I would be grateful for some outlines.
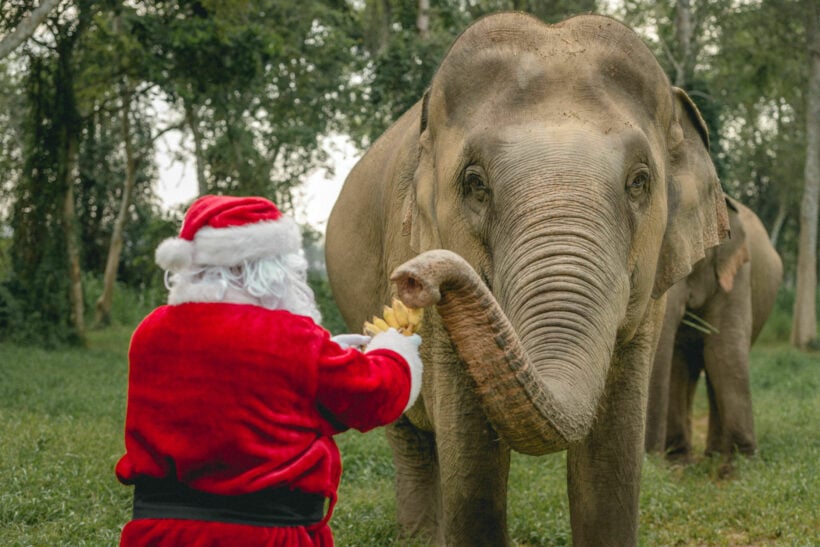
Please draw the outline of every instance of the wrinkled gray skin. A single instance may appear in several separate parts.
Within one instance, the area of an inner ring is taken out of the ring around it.
[[[552,27],[522,13],[503,13],[478,20],[456,40],[439,67],[426,95],[377,140],[350,173],[327,224],[326,256],[332,291],[350,329],[355,331],[401,288],[404,300],[426,305],[421,352],[425,367],[421,398],[388,432],[396,469],[398,520],[403,535],[422,536],[442,545],[508,545],[506,502],[510,449],[533,455],[567,450],[568,487],[574,543],[581,545],[632,545],[637,542],[638,496],[644,438],[645,408],[652,355],[663,318],[664,292],[725,235],[728,225],[724,202],[707,149],[707,128],[686,94],[670,85],[657,61],[635,33],[611,18],[582,15]],[[396,275],[396,287],[389,280],[392,271],[412,258]],[[414,299],[414,287],[431,297]]]
[[[770,313],[782,278],[782,263],[758,217],[749,209],[735,200],[727,197],[732,238],[709,250],[705,258],[697,263],[689,276],[675,284],[667,293],[667,305],[664,323],[653,365],[647,414],[646,449],[651,452],[665,452],[670,459],[689,460],[692,451],[691,424],[693,395],[701,372],[705,370],[709,405],[709,423],[706,448],[706,454],[720,453],[728,457],[735,452],[753,456],[757,448],[754,430],[749,374],[749,351]],[[681,323],[688,309],[717,329],[718,333],[708,334]]]

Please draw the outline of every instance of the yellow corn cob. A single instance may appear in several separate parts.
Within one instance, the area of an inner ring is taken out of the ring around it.
[[[423,309],[419,308],[408,308],[399,300],[394,298],[392,302],[392,306],[384,306],[383,311],[384,318],[374,316],[371,320],[364,323],[364,330],[365,334],[372,336],[392,328],[405,335],[409,336],[415,333],[419,328],[423,315]]]

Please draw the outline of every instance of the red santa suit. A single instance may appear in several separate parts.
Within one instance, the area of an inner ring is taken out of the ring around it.
[[[413,341],[393,331],[375,336],[364,353],[354,348],[344,349],[309,317],[249,304],[213,302],[189,302],[157,308],[135,330],[129,352],[129,381],[125,436],[126,452],[115,468],[120,482],[135,486],[134,518],[122,530],[121,545],[184,546],[270,546],[333,545],[328,521],[333,513],[341,472],[341,457],[332,436],[349,428],[365,431],[394,421],[412,403],[419,390],[420,366]]]

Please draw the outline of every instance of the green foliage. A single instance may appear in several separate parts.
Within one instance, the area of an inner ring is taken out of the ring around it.
[[[493,12],[504,10],[526,11],[548,22],[556,22],[571,14],[595,11],[595,0],[481,0],[464,4],[447,0],[431,0],[430,5],[430,25],[426,36],[421,35],[417,26],[418,0],[368,0],[359,15],[361,27],[364,33],[361,40],[362,82],[354,92],[354,102],[349,113],[347,130],[360,145],[365,146],[375,140],[392,122],[421,99],[446,51],[458,35],[475,19]]]
[[[132,326],[137,324],[155,308],[166,303],[167,299],[167,291],[162,284],[160,275],[158,284],[144,287],[138,289],[119,282],[114,293],[111,314],[111,324],[119,326]],[[92,313],[96,296],[102,292],[102,279],[88,275],[83,280],[86,293],[85,309]]]
[[[781,207],[788,211],[778,243],[778,250],[783,259],[787,277],[795,270],[797,241],[799,225],[799,198],[801,194],[805,158],[806,96],[809,66],[804,53],[807,49],[802,10],[798,1],[780,2],[765,1],[758,4],[743,6],[721,19],[720,55],[715,57],[710,77],[724,107],[724,144],[718,157],[728,166],[723,184],[729,191],[755,211],[767,227],[772,227]]]
[[[25,99],[25,89],[22,82],[23,76],[10,69],[6,63],[0,62],[0,120],[0,162],[0,230],[4,230],[8,204],[10,203],[10,195],[13,189],[13,184],[20,176],[22,164],[22,142],[24,137],[22,129],[22,120],[19,114],[24,109]],[[0,237],[6,237],[4,232]]]
[[[328,281],[326,276],[319,272],[311,271],[308,275],[308,282],[313,291],[320,311],[322,315],[322,326],[328,330],[333,334],[340,334],[348,330],[332,295]]]
[[[777,246],[784,263],[787,279],[795,271],[800,197],[805,157],[806,97],[809,65],[805,54],[807,47],[804,20],[807,12],[804,0],[744,2],[694,0],[690,2],[692,26],[691,55],[687,59],[676,34],[676,17],[680,4],[672,0],[661,2],[630,0],[623,3],[620,15],[642,34],[673,81],[680,66],[685,88],[699,108],[710,130],[712,155],[725,191],[754,210],[769,230],[783,222]]]
[[[332,295],[325,270],[324,255],[324,246],[322,240],[322,234],[308,225],[302,226],[303,246],[308,265],[308,284],[312,289],[320,312],[322,316],[322,325],[333,334],[348,332],[344,321]]]
[[[5,281],[10,274],[11,270],[8,255],[8,251],[11,242],[10,238],[0,235],[0,282]],[[4,230],[1,224],[0,226],[0,230]]]
[[[513,0],[510,6],[501,9],[511,9],[528,12],[548,23],[556,23],[568,17],[579,14],[595,12],[598,4],[595,0]]]
[[[326,159],[317,137],[336,128],[348,94],[350,65],[352,61],[351,12],[347,4],[312,0],[306,2],[263,0],[201,1],[180,0],[169,2],[147,2],[144,10],[130,12],[125,23],[147,56],[145,79],[157,84],[186,115],[186,125],[194,132],[204,180],[199,181],[203,193],[255,194],[268,196],[283,205],[290,201],[290,188]]]
[[[775,303],[769,317],[766,322],[758,337],[757,344],[785,343],[789,341],[790,334],[792,326],[792,311],[794,304],[794,290],[789,288],[781,288],[776,297]]]
[[[184,211],[182,206],[166,211],[158,211],[154,205],[135,205],[132,212],[132,217],[126,228],[124,238],[126,242],[123,248],[121,258],[121,267],[118,279],[127,286],[140,291],[165,291],[164,286],[163,271],[156,265],[154,257],[155,249],[164,239],[177,235],[183,217]]]
[[[794,286],[789,287],[782,287],[776,296],[776,300],[771,313],[760,334],[756,343],[760,345],[777,344],[784,344],[789,342],[792,328],[792,310],[794,309],[795,295]],[[820,310],[820,293],[816,293],[816,307]],[[820,326],[818,329],[818,336],[820,336]]]
[[[352,45],[352,10],[345,2],[257,0],[189,0],[130,3],[71,0],[57,8],[42,28],[43,38],[20,49],[26,56],[14,58],[15,68],[0,84],[0,204],[9,215],[14,237],[0,303],[0,338],[26,339],[41,336],[50,343],[70,342],[66,237],[81,241],[81,267],[94,279],[103,271],[126,177],[126,146],[130,146],[136,178],[118,274],[119,281],[144,293],[153,290],[161,273],[152,263],[155,244],[175,231],[159,209],[151,187],[158,175],[152,160],[157,136],[171,127],[185,125],[197,136],[197,156],[203,167],[203,192],[266,195],[286,209],[291,208],[290,189],[325,158],[316,138],[339,124],[340,112],[347,98]],[[35,3],[21,0],[0,17],[0,35],[11,30]],[[63,224],[63,198],[71,184],[77,224]],[[154,106],[163,99],[172,101],[172,119],[163,119]],[[86,289],[85,300],[92,303],[98,295]]]
[[[68,266],[66,248],[66,228],[63,211],[66,191],[65,182],[66,157],[70,143],[74,138],[71,125],[77,118],[68,88],[71,84],[65,58],[33,58],[25,82],[27,105],[24,121],[23,165],[20,179],[15,189],[16,197],[10,219],[13,230],[10,252],[12,274],[3,283],[4,289],[0,296],[0,339],[33,340],[40,339],[45,344],[57,344],[71,341],[75,338],[70,323],[70,308],[68,298]],[[19,316],[25,317],[24,323],[18,323]]]
[[[131,490],[117,483],[112,469],[121,454],[127,382],[127,348],[132,328],[117,326],[90,334],[90,348],[52,351],[0,342],[0,484],[0,525],[7,545],[109,545],[117,543],[120,528],[130,518]],[[642,480],[640,545],[812,545],[820,542],[820,522],[815,508],[820,506],[820,479],[815,469],[820,453],[815,427],[820,407],[820,374],[816,357],[780,346],[757,346],[751,354],[751,380],[760,453],[755,459],[739,458],[729,470],[719,458],[703,458],[688,466],[669,465],[656,456],[646,458]],[[336,437],[343,457],[343,473],[338,505],[331,523],[338,545],[425,545],[396,540],[392,456],[382,432],[363,434],[352,431]],[[569,545],[571,541],[563,454],[535,458],[514,454],[510,473],[509,524],[514,543],[521,545]],[[706,401],[702,381],[695,401],[695,448],[704,449]]]
[[[125,179],[125,140],[131,141],[138,174],[117,278],[122,284],[144,292],[160,285],[152,258],[154,245],[176,229],[160,209],[151,187],[159,175],[152,160],[158,135],[172,126],[194,138],[203,192],[263,195],[292,210],[291,189],[327,160],[317,137],[333,132],[350,133],[361,146],[369,144],[422,96],[448,46],[473,19],[495,11],[518,8],[552,23],[572,14],[610,8],[614,4],[587,0],[430,0],[429,27],[423,35],[417,27],[419,4],[416,0],[169,0],[132,3],[65,0],[40,29],[40,35],[0,65],[0,214],[4,223],[0,237],[12,236],[12,244],[0,257],[0,338],[28,339],[43,336],[53,344],[70,340],[65,241],[73,235],[81,243],[82,269],[96,278],[103,270]],[[689,57],[675,35],[679,2],[630,0],[618,4],[618,15],[642,33],[671,78],[679,73],[710,127],[713,156],[726,191],[753,208],[770,230],[783,219],[778,244],[789,280],[796,264],[798,205],[805,151],[806,81],[805,0],[743,2],[691,0],[693,34]],[[0,35],[9,32],[38,2],[16,0],[0,13]],[[76,226],[62,225],[62,199],[70,183],[75,196]],[[774,316],[769,331],[781,337],[787,318]],[[130,139],[123,136],[123,109],[127,104]],[[164,117],[154,107],[161,101],[171,105]],[[324,298],[323,280],[316,279],[317,296]],[[335,321],[331,306],[325,318]],[[87,302],[98,295],[86,291]]]

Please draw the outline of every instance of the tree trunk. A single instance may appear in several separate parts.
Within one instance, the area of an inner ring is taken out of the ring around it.
[[[186,100],[185,105],[186,122],[191,130],[193,135],[197,185],[197,196],[203,195],[205,182],[203,149],[202,144],[202,136],[198,124],[198,117],[195,111],[195,107],[190,102]]]
[[[103,326],[110,324],[111,320],[111,310],[119,262],[123,245],[123,232],[134,189],[139,159],[135,154],[131,140],[130,123],[130,107],[132,96],[130,89],[126,89],[122,95],[122,118],[121,125],[122,135],[126,156],[126,174],[122,196],[118,214],[114,224],[103,279],[103,290],[95,305],[95,326]]]
[[[770,243],[776,248],[780,233],[787,217],[787,209],[785,199],[781,196],[777,214],[770,231]]]
[[[43,2],[25,19],[19,23],[17,27],[0,41],[0,61],[7,56],[21,44],[30,37],[39,25],[46,17],[51,10],[59,4],[60,0],[43,0]]]
[[[81,253],[75,206],[74,185],[79,178],[78,167],[78,156],[80,137],[78,129],[80,118],[76,104],[74,73],[72,69],[74,48],[90,22],[90,13],[81,12],[78,26],[75,32],[63,40],[58,40],[57,46],[58,56],[58,71],[56,83],[60,130],[60,145],[61,149],[58,168],[58,182],[65,191],[61,221],[65,239],[69,281],[70,322],[74,331],[74,335],[81,344],[85,344],[84,303],[81,264]]]
[[[429,36],[430,3],[430,0],[419,0],[418,6],[417,29],[422,40],[427,40]]]
[[[674,85],[681,88],[685,88],[687,84],[689,70],[692,64],[692,14],[690,0],[677,0],[676,4],[675,27],[675,34],[679,53],[679,57],[674,63],[676,75]]]
[[[391,15],[390,3],[389,0],[369,0],[366,2],[364,15],[366,30],[364,37],[365,46],[370,53],[375,56],[381,54],[388,45],[390,33]]]
[[[807,2],[806,19],[810,73],[807,94],[806,136],[807,146],[804,174],[804,191],[801,205],[800,228],[795,301],[791,341],[794,346],[805,350],[816,337],[817,320],[816,315],[817,264],[818,196],[820,192],[820,7],[814,2]]]
[[[63,227],[66,239],[66,249],[69,268],[69,294],[71,310],[70,319],[76,335],[83,344],[85,339],[84,306],[80,257],[80,251],[77,239],[76,226],[76,214],[73,187],[78,143],[75,135],[70,135],[67,143],[66,164],[64,172],[66,190],[63,208]]]

